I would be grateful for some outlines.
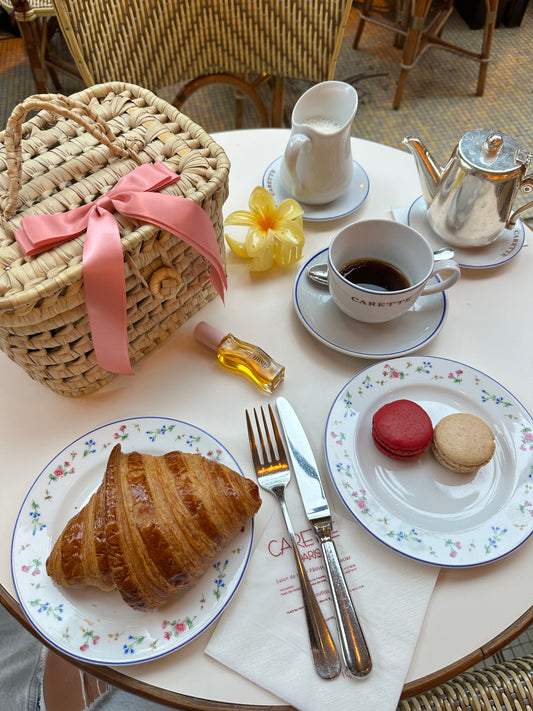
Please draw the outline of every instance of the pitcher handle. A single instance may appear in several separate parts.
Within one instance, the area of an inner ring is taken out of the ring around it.
[[[298,158],[302,150],[305,150],[306,145],[310,147],[311,141],[309,137],[303,134],[296,133],[291,135],[287,144],[284,155],[285,167],[288,175],[292,181],[295,189],[302,190],[301,181],[298,175],[297,166]]]

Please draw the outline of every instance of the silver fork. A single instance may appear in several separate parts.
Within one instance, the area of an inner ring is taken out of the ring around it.
[[[313,591],[299,552],[294,531],[285,501],[285,490],[290,480],[290,470],[278,427],[271,406],[268,405],[272,429],[276,444],[277,452],[276,456],[268,424],[262,406],[261,411],[263,428],[266,436],[266,443],[262,431],[261,424],[255,409],[254,414],[257,433],[259,438],[260,448],[258,447],[248,411],[245,412],[252,457],[259,484],[262,488],[276,496],[281,507],[297,564],[313,658],[316,670],[319,676],[325,679],[335,678],[341,672],[341,663],[334,643]]]

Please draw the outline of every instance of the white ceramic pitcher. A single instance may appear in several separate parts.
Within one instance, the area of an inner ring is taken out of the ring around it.
[[[349,84],[338,81],[326,81],[313,86],[300,97],[294,107],[292,114],[292,131],[280,167],[280,179],[286,191],[297,200],[312,205],[328,203],[340,197],[349,187],[353,174],[353,161],[350,142],[351,128],[358,105],[358,96],[356,90]]]

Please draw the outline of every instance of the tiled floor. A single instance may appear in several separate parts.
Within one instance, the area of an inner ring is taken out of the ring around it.
[[[533,34],[533,3],[530,3],[519,27],[500,26],[495,30],[484,97],[475,96],[478,67],[477,63],[451,53],[430,48],[410,72],[400,109],[392,110],[392,101],[399,72],[400,52],[393,45],[393,32],[370,24],[366,25],[357,51],[351,47],[359,16],[356,7],[352,10],[337,62],[336,78],[353,83],[359,95],[359,104],[353,127],[353,135],[400,148],[402,138],[407,135],[419,136],[426,142],[439,162],[445,162],[459,139],[468,130],[475,128],[491,128],[506,132],[525,145],[531,142],[531,93],[533,84],[531,70],[531,38]],[[34,91],[32,77],[22,52],[21,40],[0,40],[0,127],[2,127],[13,106]],[[209,132],[234,129],[234,108],[231,90],[221,84],[201,89],[184,104],[183,111]],[[454,13],[444,31],[443,38],[479,52],[483,30],[471,30],[458,14]],[[286,87],[285,116],[289,121],[292,105],[306,87],[305,83],[290,79]],[[246,114],[244,127],[257,126],[257,117],[251,111]],[[175,94],[173,88],[163,89],[157,91],[163,98],[172,100]],[[70,93],[77,88],[71,81],[65,80],[64,93]]]
[[[494,656],[494,661],[499,661],[508,660],[522,656],[525,654],[533,654],[533,626],[530,626],[523,634],[518,637],[509,645]],[[479,665],[480,666],[485,666],[491,662],[492,658]]]

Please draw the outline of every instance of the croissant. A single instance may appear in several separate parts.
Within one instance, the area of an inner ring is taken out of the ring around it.
[[[193,586],[224,547],[256,513],[261,504],[257,485],[226,466],[197,454],[174,451],[158,457],[137,452],[123,453],[118,443],[111,452],[102,483],[84,507],[68,521],[46,562],[47,573],[57,584],[75,588],[95,586],[105,591],[118,589],[125,602],[136,610],[150,610],[162,604],[177,592]]]

